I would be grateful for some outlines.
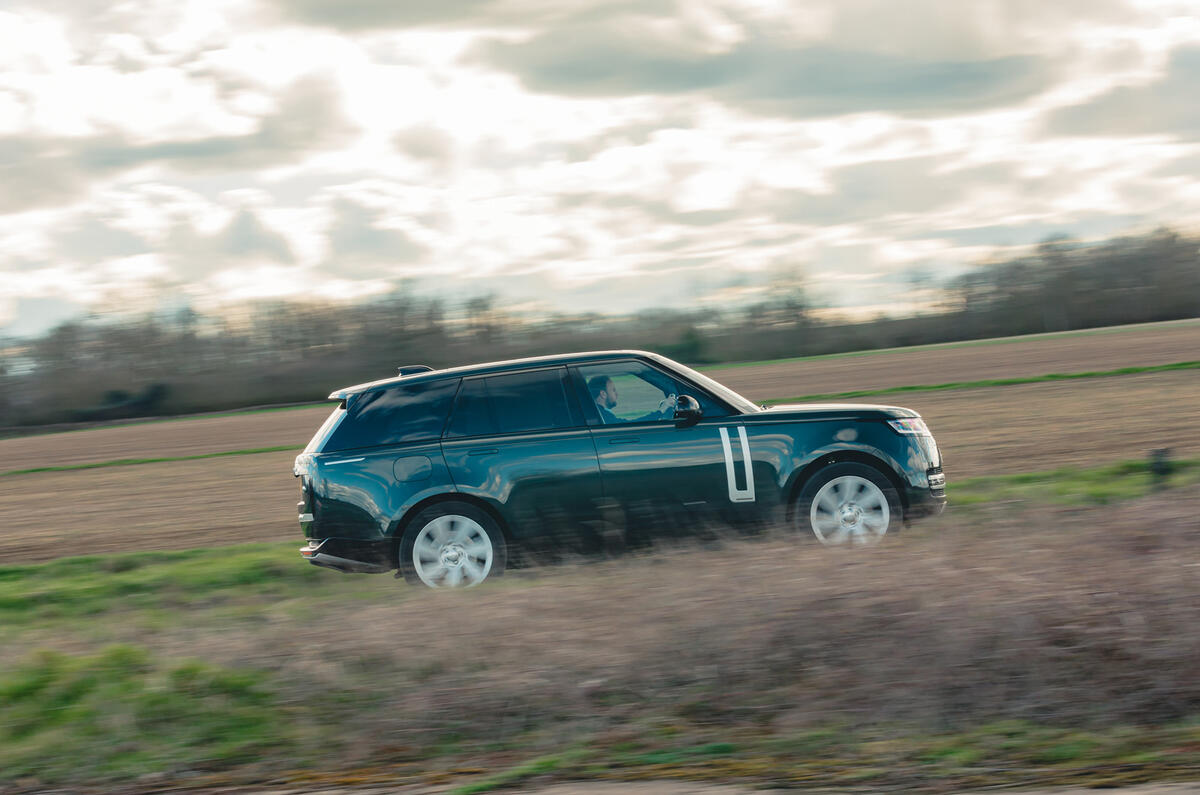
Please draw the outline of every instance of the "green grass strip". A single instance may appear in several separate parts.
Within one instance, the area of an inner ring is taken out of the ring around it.
[[[128,617],[141,611],[165,610],[171,613],[199,603],[217,603],[230,600],[277,599],[310,596],[328,579],[322,570],[303,561],[298,553],[301,537],[292,542],[257,543],[173,551],[143,551],[69,557],[42,563],[0,565],[0,632],[57,619],[77,619],[118,612]],[[342,590],[354,586],[345,580],[337,582]]]
[[[148,773],[203,765],[209,769],[233,768],[265,757],[282,758],[295,743],[287,704],[272,692],[267,672],[230,668],[198,660],[157,660],[143,647],[117,644],[92,655],[72,656],[41,650],[15,669],[0,675],[0,780],[28,777],[61,781],[81,780],[81,766],[90,779],[104,781],[132,780]]]
[[[1035,376],[971,381],[949,382],[934,384],[908,385],[867,390],[857,390],[835,393],[822,393],[771,400],[767,403],[802,402],[822,400],[853,398],[894,394],[1006,386],[1070,380],[1097,378],[1196,369],[1200,369],[1200,361],[1186,361],[1160,365],[1127,367],[1104,371],[1089,371],[1069,373],[1052,373]]]
[[[65,465],[38,467],[0,472],[0,477],[30,474],[83,470],[112,467],[188,461],[222,457],[239,456],[290,451],[299,451],[299,447],[295,445],[279,446],[217,452],[182,456],[132,459],[122,459]]]
[[[1145,460],[1128,460],[1090,468],[1068,467],[1047,471],[978,477],[955,481],[951,472],[947,488],[947,495],[953,507],[1021,501],[1079,505],[1102,505],[1145,496],[1160,488],[1176,488],[1200,483],[1200,459],[1177,459],[1170,461],[1170,473],[1160,479],[1151,472],[1150,463]]]

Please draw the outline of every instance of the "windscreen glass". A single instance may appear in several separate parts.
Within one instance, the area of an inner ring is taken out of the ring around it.
[[[685,366],[676,364],[675,369],[695,383],[708,390],[716,396],[728,403],[741,413],[746,414],[756,412],[760,410],[759,406],[731,389],[705,375]]]

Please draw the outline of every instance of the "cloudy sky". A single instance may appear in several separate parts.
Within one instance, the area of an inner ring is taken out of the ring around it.
[[[820,302],[852,311],[902,309],[923,298],[921,280],[957,274],[984,259],[1059,233],[1089,239],[1166,224],[1192,228],[1200,219],[1200,6],[1198,0],[452,0],[0,0],[0,333],[28,335],[87,309],[144,311],[188,304],[204,311],[259,298],[357,300],[397,289],[462,298],[488,294],[522,309],[625,311],[652,306],[733,305],[798,274]]]

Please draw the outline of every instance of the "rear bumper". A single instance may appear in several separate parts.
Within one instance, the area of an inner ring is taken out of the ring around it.
[[[366,541],[350,539],[329,538],[322,540],[310,539],[307,545],[299,549],[302,557],[315,565],[340,571],[344,573],[385,573],[395,568],[391,560],[392,544],[390,540],[378,541]]]

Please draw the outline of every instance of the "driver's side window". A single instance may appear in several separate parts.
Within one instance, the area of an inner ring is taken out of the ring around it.
[[[671,422],[674,418],[674,399],[681,389],[675,380],[656,370],[638,362],[616,362],[580,367],[579,371],[586,385],[587,399],[593,404],[602,424],[614,424],[634,422]]]

